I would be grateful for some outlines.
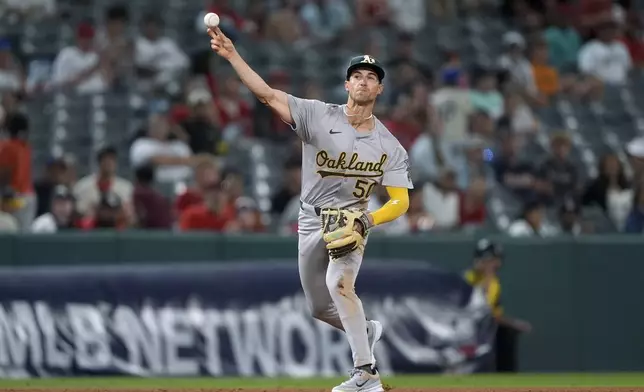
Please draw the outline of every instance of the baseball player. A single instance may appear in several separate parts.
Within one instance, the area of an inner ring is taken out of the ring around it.
[[[231,41],[217,28],[208,28],[212,49],[219,55],[228,60],[242,81],[257,98],[280,116],[283,121],[289,124],[303,142],[301,208],[298,222],[299,244],[298,265],[302,286],[313,316],[345,332],[353,354],[354,368],[349,379],[333,389],[334,392],[384,391],[375,365],[374,348],[382,333],[382,326],[378,321],[366,320],[362,304],[355,292],[354,286],[362,261],[364,249],[370,228],[396,219],[407,211],[409,204],[408,189],[413,189],[407,153],[397,140],[372,113],[376,98],[382,93],[385,71],[376,59],[368,55],[352,58],[346,74],[345,88],[349,98],[345,105],[328,104],[315,100],[302,99],[272,88],[240,57]],[[385,186],[390,198],[380,209],[370,212],[365,209],[376,184]]]
[[[496,331],[495,342],[495,364],[497,372],[516,372],[518,368],[518,334],[530,332],[532,326],[526,321],[510,317],[505,313],[501,301],[501,283],[497,273],[503,264],[504,252],[500,245],[486,238],[482,238],[477,242],[474,253],[474,262],[472,268],[466,271],[464,275],[465,280],[471,285],[481,287],[485,293],[488,302],[498,326]]]

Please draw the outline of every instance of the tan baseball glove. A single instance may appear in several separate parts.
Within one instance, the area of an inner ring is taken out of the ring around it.
[[[323,239],[327,244],[327,248],[332,259],[340,258],[349,254],[356,250],[364,252],[364,241],[370,228],[370,224],[366,212],[356,209],[323,209],[320,214],[322,219]]]

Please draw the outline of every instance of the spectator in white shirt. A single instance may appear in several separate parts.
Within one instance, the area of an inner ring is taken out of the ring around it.
[[[436,109],[442,125],[444,140],[449,143],[461,143],[467,138],[468,128],[468,119],[473,110],[469,89],[462,87],[461,82],[463,75],[462,69],[454,68],[447,68],[442,71],[442,79],[443,85],[432,94],[432,104]]]
[[[31,230],[34,233],[55,233],[64,229],[71,229],[75,228],[75,213],[74,198],[71,191],[65,185],[59,185],[55,187],[52,195],[50,211],[38,217],[32,225]]]
[[[457,190],[456,177],[456,173],[450,169],[445,169],[436,183],[427,183],[423,188],[423,204],[426,211],[434,220],[434,228],[438,230],[450,230],[456,228],[459,223],[459,194]]]
[[[77,92],[83,94],[99,93],[104,91],[108,88],[110,79],[109,70],[101,60],[100,56],[94,48],[93,41],[95,34],[94,28],[88,24],[82,24],[77,27],[76,45],[67,47],[61,50],[54,62],[53,67],[53,73],[50,88],[57,89],[73,88]]]
[[[131,182],[123,178],[117,176],[117,152],[115,148],[111,147],[103,147],[97,154],[98,171],[79,180],[73,188],[73,192],[77,202],[77,208],[78,212],[84,215],[90,210],[91,206],[99,204],[101,194],[109,191],[115,193],[122,201],[127,211],[131,211],[132,207],[133,187]]]
[[[151,15],[144,18],[141,28],[141,35],[136,39],[135,48],[135,63],[140,77],[151,78],[156,86],[164,86],[173,81],[186,71],[189,65],[189,60],[187,56],[178,46],[175,41],[170,38],[161,35],[162,21]]]
[[[176,128],[173,128],[165,114],[154,113],[150,116],[148,120],[147,134],[134,142],[131,147],[130,152],[130,162],[136,168],[140,167],[147,164],[152,164],[156,167],[155,177],[158,182],[165,183],[175,183],[187,180],[191,177],[192,173],[191,165],[193,161],[191,148],[182,140],[172,140],[170,136],[174,133],[175,136],[180,133]]]
[[[4,92],[18,92],[23,86],[23,82],[24,76],[20,65],[11,52],[12,46],[10,41],[5,38],[0,38],[0,96]]]
[[[613,85],[624,85],[627,81],[629,72],[632,67],[632,63],[630,55],[627,48],[622,42],[617,39],[618,27],[614,22],[609,22],[602,25],[599,29],[597,39],[591,40],[582,47],[579,53],[578,60],[578,68],[586,75],[598,79],[606,84]]]

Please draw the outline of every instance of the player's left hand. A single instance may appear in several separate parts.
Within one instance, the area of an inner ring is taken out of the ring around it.
[[[364,241],[369,229],[372,225],[366,212],[355,209],[326,209],[321,212],[323,228],[323,239],[327,244],[327,248],[331,257],[335,259],[345,256],[356,250],[364,252]]]

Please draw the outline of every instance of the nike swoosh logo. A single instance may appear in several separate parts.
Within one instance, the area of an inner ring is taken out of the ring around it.
[[[332,134],[337,134],[341,133],[340,131],[336,131],[330,130],[329,133]]]
[[[366,381],[365,381],[361,384],[357,382],[356,381],[356,386],[359,388],[363,387],[369,380],[368,380]]]

